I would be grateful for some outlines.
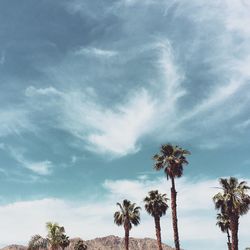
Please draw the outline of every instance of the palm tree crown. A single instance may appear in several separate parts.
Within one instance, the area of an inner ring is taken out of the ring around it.
[[[223,193],[220,192],[216,194],[213,198],[214,204],[215,202],[215,209],[219,209],[223,212],[222,213],[226,214],[230,216],[232,214],[243,215],[247,213],[250,207],[250,197],[247,193],[247,192],[250,188],[250,187],[248,187],[245,181],[243,181],[239,183],[237,179],[238,178],[232,177],[228,178],[230,179],[222,178],[219,181],[223,191]]]
[[[46,225],[46,227],[48,231],[48,236],[47,236],[50,246],[51,244],[52,249],[56,249],[60,246],[61,240],[61,238],[65,231],[63,227],[60,226],[56,223],[47,222]]]
[[[28,250],[37,250],[43,248],[41,249],[46,249],[48,246],[48,240],[39,235],[35,235],[31,237],[31,239],[28,244]]]
[[[155,160],[154,169],[159,170],[163,169],[167,176],[167,178],[170,177],[174,178],[177,177],[181,177],[183,173],[183,165],[188,163],[188,162],[185,156],[190,154],[190,152],[178,146],[174,146],[170,144],[165,144],[161,146],[160,154],[153,155],[153,159]]]
[[[246,193],[250,188],[247,186],[245,180],[239,183],[237,178],[233,177],[228,178],[230,179],[222,178],[219,181],[223,192],[218,193],[213,197],[214,205],[215,203],[215,208],[221,211],[221,213],[225,214],[229,217],[230,229],[232,236],[232,248],[230,245],[230,249],[234,250],[238,250],[238,239],[239,217],[245,214],[249,211],[250,205],[250,196]]]
[[[120,207],[120,211],[116,211],[114,215],[114,223],[118,225],[119,226],[123,225],[126,223],[128,223],[129,231],[132,227],[132,224],[136,226],[139,225],[140,221],[140,211],[138,210],[142,209],[134,203],[132,203],[128,200],[124,199],[122,205],[119,203],[116,204]]]
[[[160,194],[157,189],[152,191],[150,191],[148,196],[144,198],[145,205],[145,209],[148,213],[154,217],[161,217],[166,214],[166,210],[168,209],[167,201],[169,200],[166,198],[166,194]]]

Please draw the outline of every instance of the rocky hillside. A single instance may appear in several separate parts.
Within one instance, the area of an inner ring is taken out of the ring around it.
[[[84,243],[88,246],[88,250],[124,250],[124,241],[122,238],[115,236],[106,236],[108,237],[97,238],[92,240],[88,240]],[[157,250],[157,245],[156,240],[148,238],[140,239],[134,238],[130,238],[130,250]],[[23,246],[16,245],[12,245],[4,248],[0,250],[27,250],[27,248]],[[71,242],[70,246],[66,249],[64,250],[73,250],[73,249],[75,242],[79,239],[75,238],[77,239],[72,239]],[[174,250],[174,248],[172,248],[164,244],[163,249],[164,250]]]
[[[2,250],[27,250],[27,247],[20,245],[10,245],[8,246],[1,249]]]

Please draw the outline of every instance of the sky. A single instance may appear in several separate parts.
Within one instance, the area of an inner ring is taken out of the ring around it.
[[[163,173],[154,171],[152,156],[159,151],[161,143],[173,143],[191,151],[183,177],[177,180],[179,224],[181,247],[186,250],[217,250],[226,249],[226,236],[216,226],[216,212],[211,198],[217,191],[219,177],[235,176],[250,182],[250,109],[250,3],[246,0],[83,0],[24,0],[0,0],[0,7],[0,236],[0,246],[11,244],[26,244],[33,234],[46,235],[45,224],[48,220],[64,226],[69,237],[79,236],[86,239],[109,235],[123,236],[123,228],[113,224],[113,213],[117,210],[116,203],[126,198],[143,207],[143,199],[151,189],[158,189],[170,198],[170,185]],[[131,230],[131,237],[155,237],[153,219],[142,209],[141,225]],[[250,214],[240,218],[240,250],[250,245],[249,234]],[[162,237],[164,242],[173,246],[170,208],[162,220]]]

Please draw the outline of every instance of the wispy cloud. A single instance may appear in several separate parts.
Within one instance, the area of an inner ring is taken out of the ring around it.
[[[29,118],[29,111],[25,108],[12,107],[14,108],[0,109],[0,137],[4,137],[12,134],[16,134],[18,135],[25,131],[35,132],[35,127],[32,123]]]
[[[116,42],[104,43],[96,43],[73,49],[65,58],[64,62],[53,69],[47,69],[46,73],[50,75],[53,71],[53,87],[37,88],[31,86],[26,89],[26,96],[30,98],[30,102],[39,103],[36,107],[41,106],[42,102],[52,106],[45,113],[53,113],[54,124],[58,127],[62,128],[81,140],[87,149],[100,154],[107,154],[117,157],[137,152],[140,148],[140,143],[146,136],[160,143],[164,141],[177,141],[181,143],[188,141],[199,148],[212,150],[225,145],[241,136],[238,130],[234,129],[243,117],[248,117],[250,78],[249,68],[250,64],[248,31],[241,29],[237,22],[239,16],[243,15],[242,21],[247,28],[248,19],[244,2],[238,1],[231,1],[220,2],[216,1],[206,2],[198,0],[192,1],[159,1],[161,12],[154,6],[156,13],[162,13],[161,21],[171,19],[170,26],[161,26],[153,15],[147,23],[143,16],[138,16],[137,25],[131,26],[130,12],[125,10],[131,6],[141,5],[146,14],[149,6],[157,1],[119,1],[122,31],[129,36]],[[87,11],[90,16],[95,15],[93,5],[85,8],[87,4],[75,0],[72,4],[77,11]],[[184,38],[178,31],[180,22],[188,25],[190,35]],[[159,33],[148,36],[151,27],[157,27]],[[116,14],[117,8],[109,7],[107,13]],[[90,60],[86,61],[86,56],[94,58],[94,62]],[[145,63],[142,70],[140,66],[141,62]],[[124,93],[117,98],[117,92]],[[80,73],[74,68],[81,69]],[[149,21],[152,26],[146,25]],[[105,60],[104,64],[101,58]]]
[[[235,31],[247,36],[250,36],[250,30],[249,25],[247,25],[250,21],[249,13],[250,9],[250,5],[248,1],[244,0],[240,1],[234,0],[230,0],[232,1],[227,0],[227,8],[226,10],[228,14],[226,18],[226,27],[230,30]]]
[[[83,47],[85,48],[80,48],[79,50],[75,51],[75,54],[78,55],[87,55],[99,57],[104,58],[108,58],[113,57],[119,54],[117,53],[119,52],[112,50],[108,50],[92,47],[87,48]]]
[[[150,128],[151,119],[153,114],[153,106],[147,91],[145,90],[141,90],[128,100],[122,104],[118,105],[113,109],[103,108],[99,104],[87,99],[83,95],[75,93],[67,94],[63,100],[63,111],[62,109],[63,118],[60,122],[62,127],[66,129],[74,135],[82,139],[87,143],[86,147],[90,150],[95,152],[112,154],[116,156],[121,156],[126,154],[135,152],[138,150],[137,143],[138,138],[148,131]]]
[[[60,126],[86,142],[86,146],[89,150],[103,154],[106,153],[116,156],[123,156],[129,153],[133,153],[139,150],[139,141],[143,136],[151,133],[163,125],[165,120],[175,114],[177,101],[181,97],[185,94],[185,90],[180,85],[184,75],[179,73],[174,61],[170,44],[167,42],[154,44],[153,47],[160,55],[157,65],[158,71],[162,74],[160,84],[155,85],[158,93],[153,93],[147,88],[139,88],[127,93],[119,103],[115,103],[112,107],[107,107],[100,105],[99,98],[95,93],[87,91],[68,91],[70,92],[59,91],[52,87],[41,89],[37,89],[31,86],[26,89],[26,95],[29,97],[40,95],[45,95],[49,98],[53,94],[58,96],[57,108],[60,114]],[[56,103],[53,98],[52,103]],[[170,126],[174,127],[173,122]],[[158,95],[156,99],[154,95]]]
[[[32,86],[28,87],[25,91],[25,95],[29,97],[37,95],[61,95],[62,93],[53,87],[43,88],[37,88],[39,89],[32,87],[34,86]]]
[[[48,160],[42,161],[33,161],[27,160],[24,156],[22,151],[15,149],[12,147],[10,147],[9,150],[12,157],[23,167],[31,171],[36,174],[43,176],[46,176],[51,174],[52,172],[53,166],[52,162]]]

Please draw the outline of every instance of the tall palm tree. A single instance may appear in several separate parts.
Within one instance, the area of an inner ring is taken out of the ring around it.
[[[161,234],[160,219],[162,216],[166,214],[166,210],[168,209],[166,194],[160,194],[157,189],[152,191],[151,191],[147,194],[149,195],[144,198],[145,205],[145,209],[150,215],[154,217],[156,233],[157,241],[159,250],[162,250]]]
[[[172,187],[171,188],[171,201],[172,217],[172,221],[174,234],[174,238],[175,246],[176,250],[180,250],[180,246],[178,230],[177,206],[176,197],[177,199],[177,194],[175,186],[175,178],[180,178],[183,174],[183,166],[188,163],[186,156],[190,154],[190,152],[178,146],[174,146],[170,144],[165,144],[161,146],[161,149],[159,154],[154,155],[153,159],[155,160],[154,168],[158,171],[163,169],[168,179],[170,178]]]
[[[212,198],[215,204],[215,208],[223,213],[228,215],[230,223],[230,228],[232,235],[232,250],[238,250],[238,237],[239,217],[245,214],[249,211],[250,207],[250,196],[246,193],[250,188],[245,181],[239,183],[237,178],[233,177],[228,178],[230,179],[224,178],[220,178],[219,182],[223,191],[218,193]]]
[[[60,226],[56,223],[48,222],[46,224],[47,231],[48,229],[48,234],[47,236],[49,243],[51,247],[51,250],[56,250],[58,249],[60,245],[61,237],[65,231],[64,229],[65,228]]]
[[[218,213],[217,216],[217,221],[216,225],[218,225],[223,233],[227,233],[227,237],[228,241],[227,243],[228,247],[228,250],[231,250],[231,238],[229,230],[230,232],[230,221],[228,215],[222,213]]]
[[[63,234],[62,234],[60,238],[59,244],[62,249],[63,250],[67,247],[69,246],[70,242],[69,237],[67,235]]]
[[[120,209],[120,211],[116,211],[114,214],[114,223],[118,225],[118,226],[122,226],[123,225],[125,232],[125,249],[128,250],[129,248],[129,232],[132,228],[132,225],[136,226],[139,225],[140,221],[140,214],[139,210],[142,209],[134,203],[132,203],[128,200],[124,199],[122,205],[119,203],[117,203],[117,207],[118,205]]]
[[[39,235],[35,235],[31,237],[31,239],[28,244],[28,250],[32,250],[47,249],[48,245],[48,240]]]

